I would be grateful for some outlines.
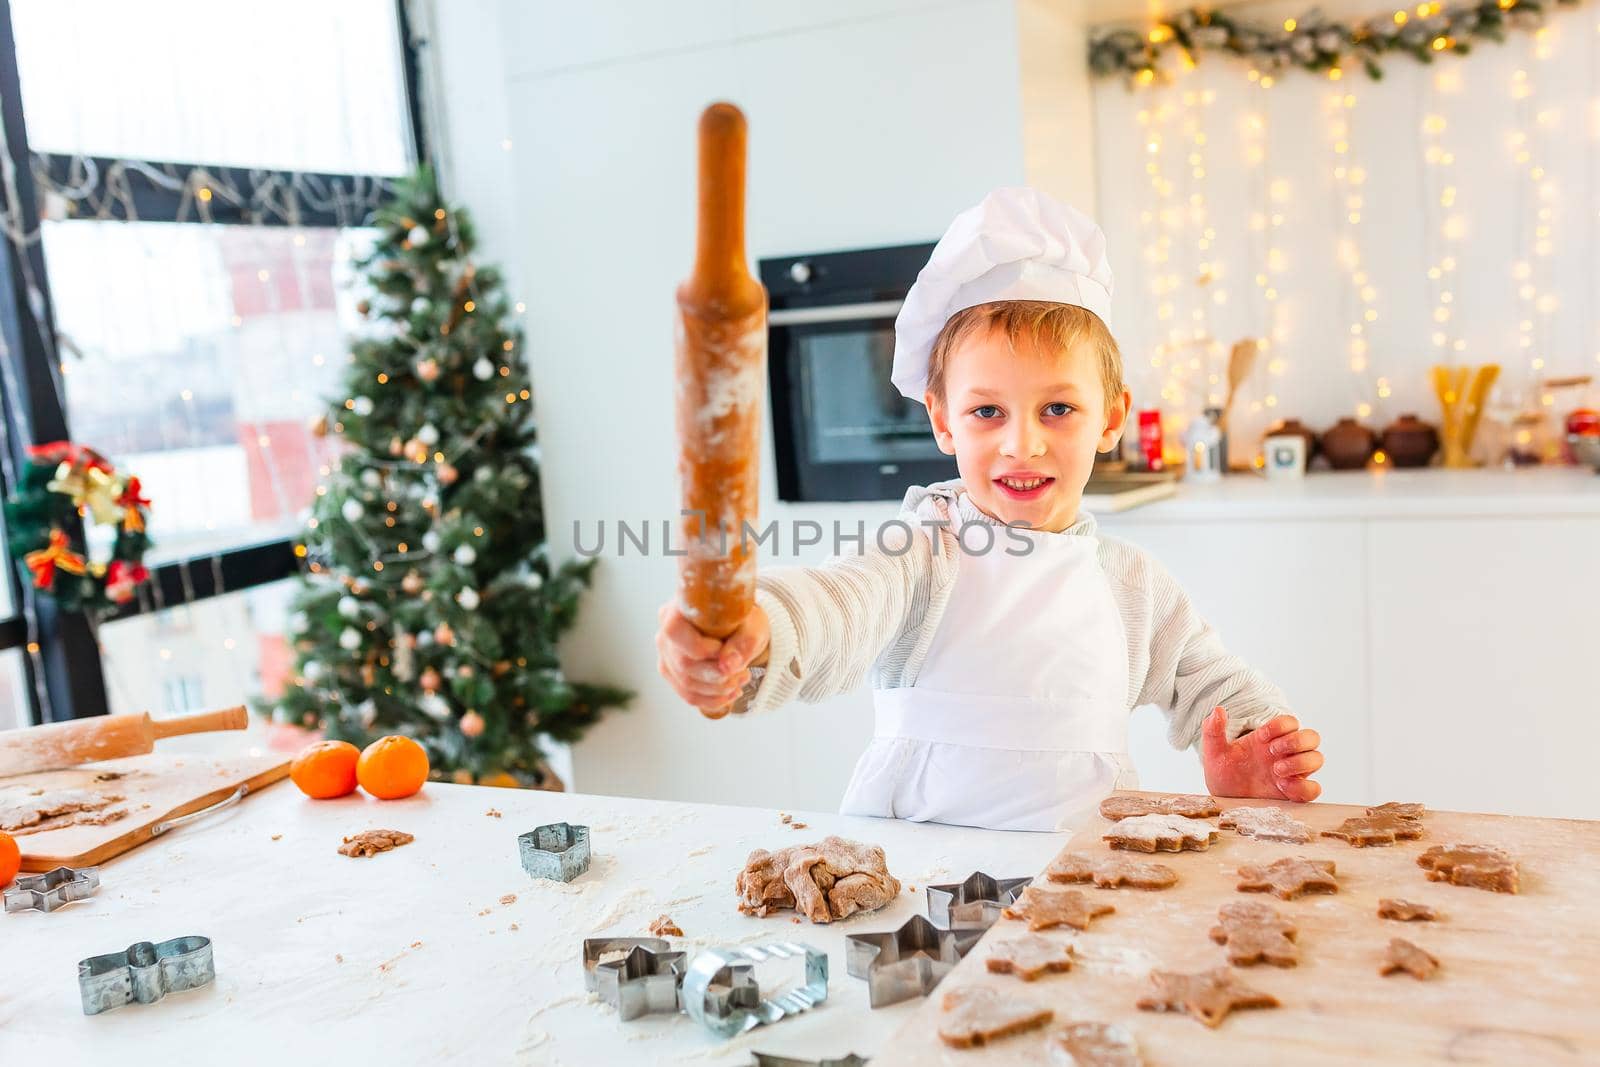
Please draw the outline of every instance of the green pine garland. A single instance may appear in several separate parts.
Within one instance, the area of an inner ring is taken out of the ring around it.
[[[1095,34],[1090,41],[1090,68],[1096,75],[1124,74],[1137,84],[1149,84],[1169,68],[1172,56],[1192,65],[1205,52],[1220,52],[1247,60],[1264,73],[1271,74],[1294,68],[1316,73],[1347,70],[1358,63],[1372,79],[1382,78],[1381,57],[1401,53],[1428,64],[1440,53],[1468,54],[1474,41],[1504,42],[1507,29],[1533,29],[1543,24],[1548,3],[1543,0],[1479,0],[1473,3],[1404,5],[1356,22],[1341,22],[1313,13],[1278,25],[1253,24],[1203,7],[1188,8],[1142,32],[1126,28]],[[1557,6],[1575,6],[1583,0],[1552,0]]]
[[[302,550],[310,567],[296,596],[290,625],[297,669],[275,712],[281,720],[322,728],[326,736],[362,745],[388,732],[413,736],[427,748],[435,776],[482,779],[508,772],[524,784],[539,784],[542,761],[537,739],[575,740],[608,708],[624,706],[633,695],[627,690],[566,679],[557,657],[557,641],[571,626],[597,560],[553,563],[548,555],[530,385],[521,342],[497,269],[473,265],[474,233],[467,213],[442,203],[429,170],[397,184],[395,199],[374,218],[379,237],[373,253],[361,264],[374,295],[360,305],[375,334],[353,342],[345,392],[318,427],[339,434],[348,448],[319,491]]]

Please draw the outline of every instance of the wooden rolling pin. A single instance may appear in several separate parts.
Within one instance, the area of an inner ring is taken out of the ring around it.
[[[227,730],[244,730],[248,724],[247,708],[242,706],[154,721],[148,713],[101,716],[0,732],[0,777],[60,769],[90,762],[151,753],[157,740],[180,735]]]
[[[756,568],[753,542],[758,509],[758,468],[760,419],[765,389],[767,294],[748,269],[743,241],[747,129],[744,115],[732,104],[716,103],[704,110],[699,125],[698,227],[693,272],[676,292],[680,313],[676,350],[677,400],[682,546],[679,571],[679,609],[703,633],[719,639],[730,635],[754,605]]]

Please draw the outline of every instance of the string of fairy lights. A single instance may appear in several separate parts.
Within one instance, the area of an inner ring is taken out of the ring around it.
[[[1474,235],[1473,214],[1484,210],[1481,173],[1463,174],[1456,153],[1491,132],[1476,126],[1463,86],[1471,58],[1421,77],[1415,94],[1417,156],[1360,158],[1356,121],[1364,107],[1393,108],[1396,97],[1380,82],[1352,83],[1345,64],[1332,57],[1316,71],[1329,86],[1321,96],[1334,261],[1350,386],[1348,413],[1363,421],[1383,416],[1385,403],[1398,395],[1392,349],[1406,317],[1375,333],[1386,312],[1376,273],[1395,281],[1392,263],[1375,272],[1367,263],[1376,234],[1369,232],[1373,183],[1415,166],[1421,202],[1426,331],[1407,355],[1426,353],[1432,363],[1495,362],[1511,375],[1510,391],[1548,410],[1555,402],[1551,374],[1600,365],[1600,315],[1591,299],[1564,313],[1562,294],[1580,290],[1575,278],[1558,268],[1558,242],[1585,239],[1589,291],[1600,291],[1600,205],[1587,202],[1575,219],[1572,199],[1596,188],[1600,138],[1600,20],[1571,13],[1531,26],[1525,20],[1547,14],[1517,0],[1501,0],[1500,9],[1521,19],[1515,45],[1528,53],[1506,85],[1515,127],[1506,136],[1507,158],[1516,177],[1510,196],[1516,254],[1508,267],[1516,330],[1509,347],[1462,322],[1462,267]],[[1246,302],[1265,368],[1248,410],[1257,414],[1276,407],[1291,366],[1285,289],[1311,250],[1296,248],[1292,265],[1285,250],[1285,220],[1309,208],[1314,218],[1322,194],[1298,196],[1290,175],[1304,172],[1304,160],[1277,160],[1271,151],[1274,89],[1286,78],[1311,78],[1307,64],[1217,60],[1198,76],[1193,51],[1174,47],[1175,23],[1168,20],[1146,30],[1154,62],[1127,71],[1137,106],[1138,139],[1148,198],[1137,215],[1146,281],[1158,325],[1148,366],[1156,373],[1170,433],[1218,399],[1220,346],[1211,338],[1207,310],[1227,302],[1229,273],[1254,280],[1253,298]],[[1215,215],[1207,199],[1208,173],[1239,173],[1217,157],[1215,91],[1201,85],[1221,87],[1235,103],[1247,188],[1246,263],[1231,262],[1214,237],[1230,220]],[[1436,27],[1459,24],[1451,10],[1432,2],[1394,10],[1388,20],[1399,33],[1427,32],[1421,47],[1429,53],[1464,53],[1460,40]],[[1586,99],[1574,100],[1571,85],[1546,74],[1555,59],[1575,44],[1588,59]],[[1581,126],[1587,142],[1583,175],[1557,175],[1555,162]],[[1584,316],[1583,350],[1572,352],[1570,318]],[[1427,392],[1411,368],[1404,381],[1410,399]],[[1239,72],[1253,93],[1238,94],[1226,83]],[[1283,19],[1284,35],[1295,36],[1299,19]],[[1587,46],[1569,39],[1580,30],[1590,36]],[[1296,294],[1292,306],[1322,295]],[[1390,111],[1374,117],[1392,129]],[[1472,82],[1475,95],[1486,91],[1481,78]]]

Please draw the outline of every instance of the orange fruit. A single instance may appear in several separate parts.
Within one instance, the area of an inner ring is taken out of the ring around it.
[[[310,745],[299,754],[291,764],[290,776],[293,781],[307,796],[318,799],[342,797],[354,792],[357,787],[357,768],[360,752],[354,745],[344,741],[325,740]]]
[[[21,863],[21,856],[19,847],[13,837],[9,833],[0,832],[0,887],[8,886],[20,869]]]
[[[412,796],[421,789],[429,774],[429,760],[423,747],[412,739],[397,735],[389,735],[372,742],[361,754],[355,770],[361,786],[376,798],[387,800]]]

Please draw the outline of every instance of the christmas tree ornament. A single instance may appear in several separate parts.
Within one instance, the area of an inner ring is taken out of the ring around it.
[[[431,553],[437,553],[441,546],[441,536],[437,530],[430,529],[424,533],[422,539],[422,544],[425,550]],[[437,507],[436,501],[432,507]],[[424,505],[427,506],[426,500]]]
[[[381,485],[381,476],[377,470],[373,468],[368,468],[362,472],[361,477],[362,484],[370,489],[378,489]]]
[[[365,514],[365,510],[359,500],[352,497],[344,500],[341,506],[341,514],[346,521],[353,524],[359,522]]]
[[[406,573],[401,582],[402,590],[412,596],[418,595],[424,588],[424,580],[421,574],[413,569]]]
[[[476,561],[477,555],[472,546],[467,544],[462,544],[455,549],[452,556],[455,563],[462,566],[470,566]]]
[[[435,475],[442,487],[448,487],[454,484],[459,476],[457,468],[447,463],[438,466],[436,470]]]
[[[431,447],[437,443],[439,439],[439,432],[436,427],[430,423],[426,423],[416,432],[416,439],[424,445]]]
[[[429,234],[427,230],[421,226],[417,225],[412,227],[408,232],[407,239],[412,249],[418,249],[424,246],[428,242]]]
[[[363,640],[361,633],[357,629],[347,628],[341,632],[339,639],[340,646],[348,651],[354,651],[360,648]]]
[[[418,701],[418,707],[431,718],[441,721],[448,720],[452,713],[448,702],[436,693],[429,692],[423,695]]]
[[[361,613],[361,605],[359,600],[350,596],[344,596],[338,602],[337,609],[340,615],[347,619],[355,620]]]
[[[456,673],[458,678],[465,679],[471,679],[475,673],[473,666],[470,664],[462,664],[458,666]]]
[[[463,735],[469,738],[476,738],[484,733],[485,721],[475,710],[469,710],[461,718],[459,727]]]
[[[480,603],[479,594],[473,589],[469,587],[461,590],[456,597],[458,603],[464,610],[473,611],[477,609]]]
[[[414,314],[421,314],[427,311],[432,304],[426,297],[418,296],[411,301],[411,312]]]
[[[436,359],[429,357],[417,362],[415,369],[417,378],[424,383],[432,383],[440,376],[440,368]]]
[[[435,641],[440,645],[448,647],[454,646],[456,642],[455,632],[447,622],[441,622],[434,628],[433,635]]]
[[[419,684],[425,691],[430,692],[436,691],[442,683],[442,677],[436,669],[430,666],[423,671],[418,679]]]
[[[365,418],[372,415],[374,408],[374,404],[370,397],[364,396],[358,396],[353,398],[350,410],[359,417]]]
[[[494,475],[493,469],[487,465],[481,465],[474,473],[474,480],[480,483],[486,484],[491,481]]]
[[[301,675],[307,683],[315,684],[325,676],[326,671],[323,664],[315,660],[308,660],[301,666]]]
[[[492,379],[495,373],[494,364],[486,357],[481,357],[473,364],[473,375],[480,381],[488,381]]]
[[[401,456],[404,450],[404,443],[398,435],[394,435],[389,442],[389,454],[395,456]]]

